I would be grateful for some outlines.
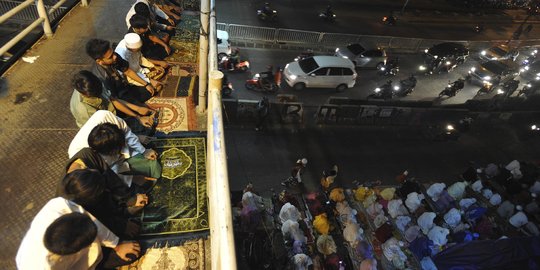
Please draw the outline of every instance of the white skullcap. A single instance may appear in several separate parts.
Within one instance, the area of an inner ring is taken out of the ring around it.
[[[522,206],[518,205],[517,204],[516,208],[518,211],[522,211],[523,210]]]
[[[129,33],[124,36],[124,40],[127,48],[132,49],[139,49],[141,46],[142,48],[142,41],[139,35],[135,33]]]

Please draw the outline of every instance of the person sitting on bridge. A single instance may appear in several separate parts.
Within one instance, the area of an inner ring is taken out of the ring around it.
[[[148,19],[141,15],[135,14],[130,19],[130,26],[127,33],[135,33],[139,35],[142,41],[142,46],[141,51],[143,55],[148,59],[157,60],[164,60],[165,57],[169,56],[172,52],[171,48],[161,39],[153,34],[149,30]]]
[[[162,88],[162,84],[158,81],[165,75],[165,69],[169,67],[169,65],[166,61],[160,60],[153,60],[145,58],[141,53],[142,41],[137,33],[127,33],[124,37],[115,48],[115,52],[129,63],[129,68],[137,73],[138,77],[142,78],[146,83],[151,83],[159,92]],[[141,86],[143,85],[132,79],[128,75],[127,79],[130,84]]]
[[[170,40],[171,36],[175,34],[175,25],[173,20],[169,18],[170,22],[164,23],[159,23],[157,20],[157,16],[147,4],[143,2],[137,2],[133,7],[134,13],[128,12],[126,19],[127,24],[129,29],[130,25],[131,26],[129,21],[133,15],[137,14],[145,17],[148,21],[150,27],[150,31],[155,35],[162,39],[162,40],[168,44]]]
[[[71,160],[67,171],[68,173],[76,169],[87,168],[92,165],[85,161],[85,157],[92,154],[92,162],[104,163],[121,178],[129,188],[134,181],[137,185],[145,187],[154,183],[161,175],[161,166],[157,159],[159,155],[152,149],[148,149],[144,147],[122,119],[107,111],[102,110],[96,112],[79,131],[70,144],[68,151],[68,155]],[[91,151],[86,148],[90,147]]]
[[[140,253],[140,244],[132,241],[122,241],[112,232],[91,214],[79,205],[63,198],[58,197],[48,201],[34,218],[17,252],[16,259],[17,269],[23,270],[46,269],[56,270],[65,269],[111,269],[123,265],[130,264],[138,258]]]
[[[124,185],[118,177],[106,177],[113,176],[114,172],[105,175],[102,171],[95,169],[77,169],[67,174],[62,180],[57,190],[57,196],[62,197],[81,206],[99,220],[114,233],[124,238],[132,239],[138,235],[140,231],[140,225],[133,221],[129,220],[132,214],[146,205],[148,201],[148,197],[144,194],[137,194],[133,196],[127,190],[122,188]],[[118,185],[122,191],[120,194],[118,191]]]
[[[91,72],[86,70],[82,70],[73,76],[72,81],[72,85],[74,89],[70,102],[70,110],[79,128],[83,126],[94,113],[99,110],[106,110],[115,114],[124,119],[130,128],[137,134],[145,133],[153,124],[153,111],[146,107],[133,104],[118,98],[112,97],[109,89],[104,89],[101,80]]]
[[[103,83],[106,89],[110,91],[113,97],[122,99],[132,103],[141,104],[145,102],[158,92],[151,83],[147,82],[138,76],[136,72],[129,68],[129,63],[112,50],[110,42],[102,39],[92,39],[86,43],[86,53],[95,60],[92,71]],[[134,85],[129,83],[126,77],[129,77],[143,86]]]

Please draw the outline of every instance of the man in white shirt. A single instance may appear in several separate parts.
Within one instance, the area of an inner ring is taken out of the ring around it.
[[[109,123],[120,129],[125,139],[120,151],[120,153],[107,157],[103,155],[104,159],[109,161],[109,167],[123,179],[127,186],[130,186],[134,180],[137,184],[143,185],[145,179],[150,180],[158,179],[161,175],[161,167],[157,159],[159,155],[152,149],[146,149],[140,142],[138,137],[132,133],[126,122],[109,111],[99,110],[90,117],[87,122],[83,125],[70,144],[68,151],[69,158],[71,158],[81,150],[85,148],[89,147],[89,139],[90,135],[95,128],[105,123]],[[109,133],[108,129],[99,133]],[[91,140],[96,140],[97,136],[92,136]],[[105,134],[104,138],[108,138]],[[130,172],[128,174],[121,174]]]
[[[129,264],[139,257],[140,247],[137,242],[123,242],[98,220],[79,205],[60,197],[57,197],[49,201],[38,213],[33,220],[28,231],[23,239],[16,256],[16,262],[18,270],[55,269],[68,269],[73,270],[94,269],[99,265],[109,268]]]
[[[158,91],[161,86],[161,83],[155,80],[148,77],[147,75],[152,67],[158,66],[163,68],[167,68],[169,66],[167,62],[162,60],[152,60],[148,59],[142,55],[141,50],[142,45],[142,41],[139,35],[135,33],[129,33],[125,35],[123,40],[121,40],[114,51],[129,63],[129,68],[132,70],[141,78],[147,83],[151,83]],[[129,83],[135,85],[142,86],[140,83],[132,79],[128,75],[127,79]]]

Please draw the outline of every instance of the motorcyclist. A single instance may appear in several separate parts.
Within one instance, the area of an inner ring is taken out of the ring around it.
[[[390,11],[388,18],[387,16],[387,21],[389,25],[395,25],[396,23],[396,17],[394,16],[394,12],[392,11]]]
[[[233,70],[234,70],[236,65],[238,64],[239,60],[239,50],[240,49],[236,48],[232,50],[231,53],[228,58],[228,69],[232,71]]]
[[[327,5],[326,9],[325,14],[327,18],[332,18],[333,13],[334,15],[332,8],[332,6],[331,5]]]
[[[270,3],[266,2],[265,1],[264,7],[262,9],[263,13],[268,16],[272,16],[273,14],[273,9],[270,7]]]
[[[268,65],[267,67],[267,71],[259,73],[260,77],[260,80],[261,88],[267,89],[271,89],[274,83],[273,65]]]

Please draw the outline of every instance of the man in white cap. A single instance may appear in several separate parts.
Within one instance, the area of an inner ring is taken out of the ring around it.
[[[145,58],[141,53],[142,41],[139,35],[135,33],[129,33],[124,36],[124,39],[120,41],[115,50],[115,52],[128,62],[131,70],[135,71],[138,76],[143,80],[144,80],[145,84],[149,83],[153,85],[156,89],[160,89],[162,86],[160,82],[148,77],[147,75],[152,67],[158,66],[166,69],[169,65],[166,61],[160,60],[153,60]],[[127,78],[128,82],[135,85],[142,86],[138,79],[131,78],[128,74]]]

